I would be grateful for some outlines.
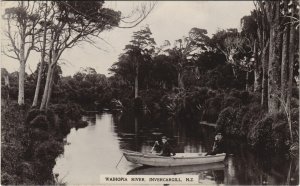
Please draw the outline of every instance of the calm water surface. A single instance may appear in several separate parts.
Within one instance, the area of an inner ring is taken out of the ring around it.
[[[235,145],[231,146],[233,155],[227,155],[225,164],[214,164],[202,166],[197,166],[170,168],[143,167],[130,163],[124,157],[116,168],[116,166],[122,155],[122,150],[132,150],[142,152],[150,152],[155,140],[159,140],[163,134],[171,138],[170,142],[176,148],[176,152],[208,152],[212,146],[215,131],[213,127],[192,124],[188,122],[183,123],[172,121],[152,121],[145,116],[135,117],[118,113],[114,114],[106,113],[82,117],[90,124],[86,127],[78,130],[72,129],[70,133],[66,138],[67,145],[65,145],[64,154],[57,158],[53,172],[59,174],[58,179],[68,184],[99,184],[99,175],[104,174],[194,174],[199,175],[202,185],[213,184],[223,185],[242,184],[298,184],[298,160],[288,161],[281,157],[277,158],[264,158],[263,157],[258,158],[248,151],[244,144]]]

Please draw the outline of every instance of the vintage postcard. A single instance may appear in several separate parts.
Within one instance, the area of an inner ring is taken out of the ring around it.
[[[299,185],[299,0],[211,1],[47,1],[1,1],[1,185]]]

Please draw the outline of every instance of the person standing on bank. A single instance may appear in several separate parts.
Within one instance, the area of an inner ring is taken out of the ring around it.
[[[167,138],[168,137],[164,136],[162,138],[162,142],[160,145],[158,141],[155,141],[155,145],[156,149],[160,149],[160,153],[159,151],[158,155],[163,156],[171,156],[171,153],[174,157],[175,153],[173,149],[169,143]]]

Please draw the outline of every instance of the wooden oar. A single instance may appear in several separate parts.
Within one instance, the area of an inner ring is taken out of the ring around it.
[[[156,145],[156,142],[155,142],[151,150],[151,154],[153,152]]]
[[[120,159],[116,166],[117,167],[122,159],[124,155],[125,154],[123,154]]]

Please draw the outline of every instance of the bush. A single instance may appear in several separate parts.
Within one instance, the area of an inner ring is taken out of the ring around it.
[[[84,128],[84,127],[88,126],[88,122],[86,121],[80,121],[76,122],[75,128],[76,130],[80,128]]]
[[[38,128],[35,128],[31,129],[29,133],[29,137],[32,143],[38,142],[37,143],[44,141],[47,141],[49,138],[49,132],[46,131]]]
[[[11,175],[5,172],[2,172],[1,175],[1,184],[6,185],[17,185],[18,183],[18,177],[15,175]]]
[[[243,115],[244,110],[242,109],[235,109],[231,107],[228,107],[221,111],[217,121],[217,126],[216,130],[221,132],[227,135],[243,136],[244,134],[241,130],[241,122],[240,122]]]
[[[257,121],[261,120],[264,115],[265,115],[265,111],[264,110],[261,106],[261,105],[255,102],[251,104],[250,103],[247,107],[243,107],[246,109],[245,113],[242,118],[241,121],[241,130],[246,137],[248,133],[249,133],[249,131],[254,125]]]
[[[50,139],[41,143],[37,145],[33,152],[34,158],[36,158],[40,160],[40,161],[49,162],[55,162],[56,157],[60,154],[63,153],[63,144],[55,140],[50,138]]]
[[[242,103],[241,99],[235,97],[229,96],[225,96],[225,97],[222,103],[222,108],[231,107],[235,107],[233,108],[240,107],[241,107]]]
[[[41,114],[45,114],[45,112],[43,111],[38,110],[40,109],[32,108],[34,109],[30,109],[27,114],[26,119],[26,123],[30,123],[37,115]]]
[[[71,120],[75,121],[79,121],[81,118],[82,116],[81,112],[82,114],[82,109],[80,105],[72,103],[68,103],[66,106],[64,113],[65,113],[66,117],[67,117]]]
[[[144,104],[142,99],[139,97],[138,97],[134,99],[134,109],[137,110],[142,110],[144,108]]]
[[[205,112],[203,116],[203,120],[205,120],[209,122],[216,122],[217,119],[219,114],[222,109],[222,102],[223,98],[222,95],[219,95],[219,96],[207,99],[205,103]]]
[[[250,130],[249,134],[248,135],[248,140],[249,144],[253,146],[261,149],[261,148],[268,147],[270,148],[271,142],[271,135],[272,125],[273,121],[271,117],[266,117],[256,123]]]
[[[262,118],[261,120],[257,121],[256,125],[252,128],[251,129],[248,135],[248,138],[249,142],[254,148],[259,149],[264,149],[268,151],[287,150],[288,146],[291,145],[289,139],[289,130],[286,115],[283,113],[278,113],[274,114],[269,114]]]
[[[48,130],[49,126],[49,122],[46,115],[38,114],[40,115],[37,115],[31,122],[30,120],[30,125],[32,128],[36,128],[44,130]]]

